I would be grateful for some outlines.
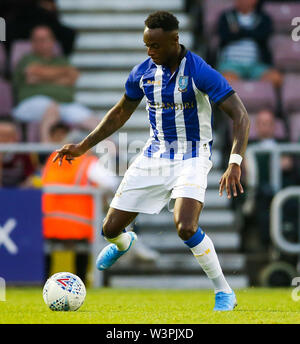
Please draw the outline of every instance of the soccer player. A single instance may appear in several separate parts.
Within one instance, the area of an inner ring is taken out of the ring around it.
[[[241,170],[240,165],[245,152],[248,140],[249,122],[248,114],[239,97],[224,78],[200,57],[186,49],[179,42],[177,18],[169,12],[159,11],[149,15],[145,21],[144,40],[149,58],[133,68],[126,82],[124,96],[105,116],[96,128],[79,144],[68,144],[59,149],[54,160],[61,164],[64,158],[70,162],[121,128],[130,117],[145,96],[146,98],[151,134],[142,152],[129,167],[113,199],[103,224],[102,233],[110,244],[101,251],[97,259],[96,264],[99,270],[105,270],[130,249],[137,237],[134,232],[125,232],[124,228],[130,224],[140,212],[151,214],[159,213],[164,206],[169,202],[169,209],[174,211],[174,220],[179,236],[190,249],[204,271],[213,284],[215,293],[215,311],[226,311],[233,310],[237,303],[234,291],[229,286],[224,276],[211,240],[197,222],[204,203],[204,197],[207,184],[207,175],[212,166],[211,158],[212,138],[212,112],[209,98],[213,101],[233,119],[233,144],[228,166],[220,181],[219,192],[221,197],[225,187],[228,198],[237,196],[238,192],[244,193],[240,182]]]

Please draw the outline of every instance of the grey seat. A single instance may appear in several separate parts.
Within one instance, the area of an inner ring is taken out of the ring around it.
[[[291,23],[293,18],[300,15],[300,3],[285,1],[280,2],[282,3],[266,2],[264,3],[263,10],[273,19],[274,33],[282,33],[286,34],[290,32],[292,28]]]
[[[263,108],[269,108],[275,112],[277,104],[276,95],[273,87],[270,82],[262,81],[236,81],[232,83],[233,89],[237,92],[244,104],[246,108],[249,113],[256,112]]]
[[[274,35],[271,40],[270,44],[273,56],[274,64],[275,67],[284,72],[300,72],[300,46],[299,42],[293,41],[290,35]]]
[[[300,80],[300,74],[293,74],[289,73],[284,76],[284,79],[282,87],[282,105],[284,113],[287,115],[294,112],[299,112],[300,106],[299,90]]]
[[[288,118],[288,123],[290,131],[290,137],[292,142],[299,142],[300,136],[300,112],[296,113],[294,113],[289,115]]]
[[[9,82],[0,77],[0,105],[1,103],[0,110],[0,116],[3,115],[10,115],[12,110],[13,105],[13,101],[12,90],[11,86]]]

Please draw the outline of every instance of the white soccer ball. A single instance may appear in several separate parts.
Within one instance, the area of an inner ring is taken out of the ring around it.
[[[79,309],[83,303],[85,299],[86,293],[86,289],[84,284],[81,279],[77,276],[71,273],[67,272],[61,272],[53,275],[47,280],[44,286],[43,291],[43,298],[46,304],[51,310],[56,311],[75,311]]]

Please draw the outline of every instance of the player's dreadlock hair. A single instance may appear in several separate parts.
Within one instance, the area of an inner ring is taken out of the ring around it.
[[[162,28],[164,31],[169,31],[178,30],[179,26],[179,23],[177,19],[174,15],[169,12],[165,11],[158,11],[149,15],[147,19],[145,21],[145,25],[150,29]]]

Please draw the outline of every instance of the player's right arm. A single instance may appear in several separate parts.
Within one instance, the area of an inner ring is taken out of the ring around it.
[[[60,149],[56,151],[57,153],[53,160],[53,162],[59,161],[60,166],[64,158],[69,162],[70,162],[75,158],[85,153],[94,146],[108,137],[121,128],[130,117],[137,107],[141,101],[141,99],[135,100],[131,99],[125,94],[118,103],[114,107],[110,109],[102,120],[94,130],[84,139],[78,144],[66,144]]]

